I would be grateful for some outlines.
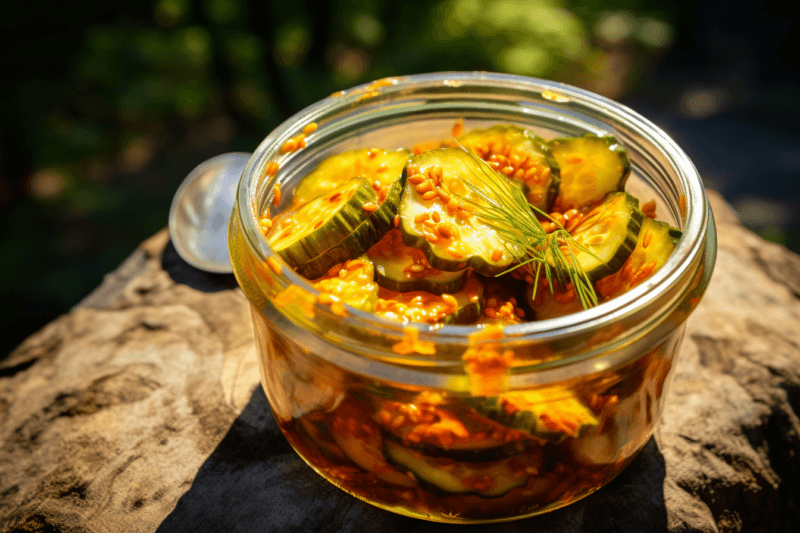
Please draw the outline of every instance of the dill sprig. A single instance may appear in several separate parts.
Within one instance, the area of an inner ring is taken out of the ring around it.
[[[575,250],[592,253],[579,243],[553,218],[528,202],[521,188],[517,187],[478,156],[456,141],[460,147],[476,161],[481,172],[476,171],[470,167],[470,171],[481,186],[466,180],[462,180],[480,201],[464,197],[460,198],[474,206],[476,215],[501,236],[505,250],[520,262],[497,276],[502,275],[519,268],[526,268],[534,277],[533,300],[538,289],[540,276],[545,275],[552,293],[555,279],[563,291],[571,284],[584,309],[597,305],[598,301],[594,286],[585,271],[576,260]],[[559,228],[548,235],[538,218],[537,214],[555,223]]]

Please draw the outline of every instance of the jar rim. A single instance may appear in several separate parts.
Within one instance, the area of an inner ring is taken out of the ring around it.
[[[384,97],[407,94],[421,87],[473,88],[480,87],[517,93],[522,100],[537,95],[550,101],[546,104],[558,106],[561,99],[593,116],[613,118],[659,149],[675,172],[685,197],[685,207],[683,236],[662,268],[650,278],[628,292],[598,306],[576,313],[544,321],[534,321],[505,327],[503,343],[546,342],[585,333],[646,307],[648,303],[657,301],[681,282],[703,253],[711,215],[701,178],[687,154],[660,128],[628,107],[591,92],[562,83],[514,75],[483,72],[444,72],[438,73],[402,76],[362,85],[337,93],[305,108],[282,123],[262,141],[246,165],[238,188],[236,205],[246,240],[261,262],[267,262],[270,258],[281,259],[270,248],[261,232],[254,197],[258,191],[271,189],[272,184],[280,181],[277,175],[269,179],[265,189],[258,189],[262,177],[258,171],[269,161],[280,155],[281,144],[298,133],[298,125],[311,123],[338,110],[354,109],[378,95]],[[475,325],[430,327],[426,324],[412,324],[420,330],[420,339],[455,344],[469,344],[469,335],[476,332]],[[411,325],[392,322],[369,313],[354,310],[342,319],[351,326],[381,332],[390,337],[402,335],[403,327]],[[297,285],[313,294],[318,293],[307,280],[287,266],[278,277],[287,285]],[[326,305],[316,304],[316,310],[322,313],[330,312]],[[569,365],[574,359],[566,358],[559,361],[559,365]],[[587,359],[586,354],[574,361]],[[404,358],[394,355],[395,360]]]

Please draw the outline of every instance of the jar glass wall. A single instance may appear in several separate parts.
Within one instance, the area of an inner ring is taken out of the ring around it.
[[[708,285],[716,249],[713,221],[698,174],[687,157],[661,130],[623,106],[579,89],[529,78],[483,73],[446,73],[385,80],[333,96],[302,111],[270,134],[255,152],[243,174],[228,231],[234,273],[251,304],[265,390],[275,416],[289,441],[305,461],[333,484],[370,503],[400,513],[436,521],[469,522],[506,520],[543,513],[589,494],[617,475],[646,443],[660,414],[687,318]],[[465,130],[501,123],[514,123],[546,138],[587,133],[614,135],[627,149],[633,170],[626,189],[639,198],[657,200],[659,219],[681,228],[684,235],[662,269],[632,291],[594,308],[560,318],[506,327],[501,336],[481,339],[475,327],[417,325],[417,341],[435,350],[435,355],[399,354],[393,347],[409,340],[407,327],[352,309],[344,317],[316,301],[317,291],[271,252],[257,222],[274,200],[275,185],[279,183],[283,198],[273,213],[288,205],[293,187],[325,157],[355,148],[398,148],[449,137],[454,122],[463,119]],[[469,348],[513,352],[513,367],[488,386],[466,371],[462,357]],[[318,126],[302,150],[283,155],[280,148],[312,121]],[[523,396],[528,404],[517,413],[502,402],[506,394]],[[500,386],[504,396],[485,393]]]

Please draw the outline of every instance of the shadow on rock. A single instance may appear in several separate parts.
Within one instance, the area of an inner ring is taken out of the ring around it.
[[[226,435],[199,470],[192,486],[158,528],[157,533],[247,532],[252,533],[293,531],[334,532],[422,532],[427,531],[461,533],[480,531],[531,532],[638,532],[659,533],[667,529],[663,489],[665,473],[664,460],[654,440],[649,441],[642,452],[623,474],[602,490],[571,506],[539,517],[504,524],[467,526],[425,522],[397,515],[373,507],[332,486],[303,462],[286,441],[272,415],[264,393],[259,386]]]
[[[247,405],[218,446],[201,467],[189,491],[181,497],[176,506],[158,528],[157,533],[194,532],[242,532],[257,533],[271,531],[339,531],[343,520],[356,506],[359,519],[369,520],[370,515],[388,513],[372,508],[330,485],[302,461],[283,436],[274,418],[262,389],[257,387]]]
[[[197,290],[208,293],[226,290],[237,287],[237,283],[235,277],[231,274],[216,274],[205,272],[194,267],[181,258],[174,246],[171,239],[164,250],[162,257],[162,267],[175,282],[189,286]]]

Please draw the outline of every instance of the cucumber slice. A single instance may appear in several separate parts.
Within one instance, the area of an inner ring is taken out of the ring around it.
[[[369,218],[352,231],[339,243],[322,254],[296,267],[298,273],[308,279],[316,279],[325,275],[333,266],[351,259],[362,256],[371,246],[380,240],[381,235]]]
[[[346,152],[329,157],[323,161],[309,174],[303,179],[294,192],[293,202],[296,206],[305,203],[342,185],[354,177],[363,177],[371,184],[377,181],[381,187],[390,185],[399,179],[410,154],[405,150],[392,151],[375,149],[359,149]]]
[[[432,457],[447,457],[455,461],[472,462],[486,462],[499,460],[524,453],[534,444],[534,440],[530,438],[523,438],[510,442],[504,442],[491,434],[478,436],[484,440],[456,443],[448,448],[442,448],[434,444],[423,442],[414,444],[400,439],[392,433],[385,432],[387,438]],[[509,428],[502,428],[512,432]]]
[[[588,252],[573,247],[574,258],[593,282],[617,272],[629,257],[636,246],[644,215],[638,208],[638,200],[626,192],[608,194],[600,205],[591,210],[571,233],[575,241],[584,247]]]
[[[680,231],[663,222],[659,222],[645,217],[642,223],[636,246],[621,268],[616,272],[597,281],[595,286],[600,302],[606,301],[614,297],[621,295],[651,276],[661,268],[674,249],[681,235]],[[554,294],[547,286],[541,286],[537,289],[535,299],[533,295],[533,284],[526,287],[526,299],[529,306],[535,313],[538,320],[560,317],[581,311],[583,307],[576,296],[562,292],[558,286]]]
[[[347,458],[339,447],[335,443],[329,433],[327,424],[324,421],[314,420],[310,417],[301,417],[296,420],[296,426],[299,432],[306,438],[311,440],[321,454],[329,460],[338,461],[345,461]]]
[[[358,402],[352,399],[347,399],[332,413],[330,425],[333,440],[347,458],[364,470],[372,473],[385,482],[395,485],[412,488],[418,486],[413,478],[388,464],[382,453],[383,441],[380,430],[370,416],[371,408],[368,403]]]
[[[591,467],[595,467],[614,463],[622,459],[631,449],[635,449],[643,437],[648,435],[647,427],[651,424],[655,414],[657,402],[647,401],[647,396],[653,393],[646,388],[618,402],[613,409],[613,414],[609,413],[602,414],[602,423],[591,430],[584,433],[579,438],[570,440],[564,448],[577,463]]]
[[[324,275],[332,266],[362,255],[381,239],[384,234],[393,229],[406,177],[401,177],[390,185],[388,193],[381,202],[379,196],[375,202],[379,207],[345,237],[334,246],[315,257],[297,266],[297,272],[310,280]],[[315,199],[305,205],[311,205],[319,199]],[[333,192],[323,197],[329,197]]]
[[[550,150],[560,166],[561,182],[556,203],[560,210],[564,211],[600,201],[610,192],[622,191],[631,169],[630,162],[624,149],[613,136],[598,137],[592,134],[587,134],[581,137],[553,139],[549,143]]]
[[[636,246],[623,267],[616,273],[597,282],[597,291],[599,295],[608,299],[621,295],[650,277],[662,267],[670,256],[682,234],[676,229],[663,222],[655,221],[645,216]]]
[[[579,299],[573,292],[565,293],[557,286],[555,292],[552,292],[549,287],[542,285],[538,287],[534,297],[534,285],[527,285],[525,294],[528,305],[533,311],[537,320],[544,320],[564,316],[582,311],[584,308]]]
[[[484,293],[483,286],[475,276],[469,276],[462,290],[451,295],[446,294],[438,295],[422,291],[413,291],[401,293],[382,288],[379,289],[379,297],[375,314],[381,317],[402,322],[426,322],[430,324],[468,324],[473,323],[480,317],[484,302]],[[455,307],[449,299],[448,295],[455,299]]]
[[[388,438],[433,457],[448,457],[456,461],[479,462],[498,460],[525,452],[534,443],[529,435],[499,425],[464,408],[463,404],[445,406],[428,404],[412,399],[410,403],[406,403],[373,397],[375,408],[375,420],[381,427]]]
[[[331,268],[325,276],[315,281],[313,288],[336,297],[343,303],[365,312],[373,312],[378,299],[378,285],[373,281],[374,275],[374,268],[372,263],[365,255],[360,258],[346,261]]]
[[[560,181],[560,168],[545,140],[517,126],[509,125],[499,125],[486,129],[474,129],[459,139],[460,143],[486,161],[495,169],[511,179],[525,183],[527,187],[527,198],[530,204],[546,212],[550,209],[558,193]]]
[[[404,446],[388,439],[385,443],[386,456],[392,462],[414,474],[417,479],[447,493],[456,494],[472,493],[489,498],[502,496],[513,489],[527,484],[529,478],[524,465],[514,457],[498,461],[482,463],[465,463],[441,457],[431,457],[411,448]]]
[[[458,271],[470,267],[480,274],[491,276],[506,270],[522,252],[506,243],[491,227],[474,215],[456,206],[459,195],[464,198],[480,201],[465,183],[467,181],[477,187],[486,187],[477,177],[496,182],[498,187],[509,186],[510,181],[493,173],[487,174],[481,163],[467,153],[458,149],[445,148],[429,151],[411,158],[405,172],[407,180],[399,210],[400,220],[399,228],[405,244],[422,250],[431,266],[441,271]],[[442,174],[434,180],[429,176],[438,171]],[[462,206],[469,208],[466,202],[462,202]],[[408,172],[415,172],[413,176],[408,176]]]
[[[370,217],[371,213],[363,209],[363,204],[376,203],[378,198],[371,185],[363,177],[350,180],[334,190],[296,208],[287,210],[274,220],[274,224],[266,236],[267,241],[274,251],[279,255],[292,267],[298,267],[337,245]],[[356,257],[366,251],[366,247],[360,252],[345,259]]]
[[[592,412],[585,406],[568,390],[561,387],[551,387],[542,389],[506,393],[499,396],[489,397],[470,397],[463,401],[479,414],[506,427],[557,443],[568,437],[576,438],[584,431],[598,423]]]
[[[398,292],[423,291],[438,295],[458,292],[463,288],[467,278],[467,270],[452,272],[444,272],[431,268],[422,252],[416,249],[403,245],[402,236],[398,230],[393,229],[368,251],[367,255],[375,267],[375,280],[381,287]]]
[[[397,216],[402,196],[405,183],[405,177],[403,174],[401,177],[390,184],[386,196],[381,200],[379,194],[378,208],[370,215],[369,219],[381,236],[395,228],[395,217]]]

